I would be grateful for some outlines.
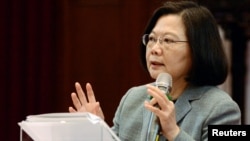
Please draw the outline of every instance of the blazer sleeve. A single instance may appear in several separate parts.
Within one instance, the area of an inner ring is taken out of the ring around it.
[[[118,107],[117,108],[116,113],[115,111],[115,115],[113,119],[113,126],[111,128],[118,137],[119,135],[119,129],[120,117],[123,107],[125,101],[128,95],[132,90],[132,87],[131,90],[130,88],[122,98],[120,102]]]

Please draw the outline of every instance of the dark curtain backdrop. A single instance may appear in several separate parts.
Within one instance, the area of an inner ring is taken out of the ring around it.
[[[138,0],[134,1],[120,0],[5,0],[0,2],[0,65],[0,108],[1,116],[0,139],[4,141],[14,141],[19,140],[19,127],[17,123],[25,119],[28,115],[58,112],[68,112],[68,106],[72,104],[70,97],[70,93],[74,91],[74,83],[78,81],[84,86],[86,82],[91,82],[95,92],[97,100],[100,101],[108,124],[112,126],[112,118],[121,98],[130,87],[147,83],[152,81],[140,65],[138,48],[144,28],[155,7],[159,5],[164,0]],[[242,96],[236,101],[242,104],[244,94],[239,94]]]
[[[1,28],[0,32],[1,37],[0,46],[1,47],[0,54],[1,69],[0,74],[1,78],[0,82],[1,92],[0,106],[1,116],[1,123],[0,140],[7,141],[15,141],[19,140],[19,127],[17,123],[25,119],[27,115],[33,114],[37,114],[56,111],[53,104],[55,91],[54,86],[57,79],[57,59],[55,34],[56,20],[56,12],[55,1],[47,0],[5,0],[0,2],[1,16]]]

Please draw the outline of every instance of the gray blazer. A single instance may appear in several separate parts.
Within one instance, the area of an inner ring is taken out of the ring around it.
[[[185,90],[183,94],[178,99],[175,103],[176,115],[176,119],[177,123],[181,130],[175,139],[175,141],[194,141],[192,140],[200,141],[204,141],[208,140],[208,125],[223,124],[223,125],[230,124],[241,124],[241,113],[239,108],[237,104],[233,101],[229,95],[220,89],[216,87],[212,86],[208,86],[204,87],[191,87]],[[114,124],[112,128],[113,130],[118,136],[122,141],[145,141],[147,132],[150,115],[151,112],[144,108],[144,101],[148,99],[148,94],[147,94],[145,85],[142,86],[134,87],[128,90],[121,100],[114,117],[113,122]],[[163,136],[160,140],[166,140]]]

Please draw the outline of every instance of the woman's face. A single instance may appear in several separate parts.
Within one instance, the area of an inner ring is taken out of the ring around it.
[[[149,35],[149,41],[146,48],[146,55],[147,67],[150,74],[152,78],[156,79],[159,73],[164,72],[168,73],[171,75],[174,82],[180,81],[184,81],[190,70],[192,65],[191,52],[187,39],[185,32],[185,28],[182,19],[180,15],[168,14],[170,15],[165,15],[159,18],[155,26],[152,31]],[[184,41],[182,42],[173,42],[175,41]]]

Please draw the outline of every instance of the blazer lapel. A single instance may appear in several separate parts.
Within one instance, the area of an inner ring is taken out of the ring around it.
[[[177,123],[191,110],[191,106],[188,100],[189,99],[181,98],[177,100],[175,104],[176,116],[176,121]]]
[[[175,104],[176,116],[176,122],[179,123],[181,119],[185,117],[185,116],[191,109],[192,108],[190,102],[194,100],[199,99],[201,98],[202,94],[205,89],[202,89],[194,87],[188,87],[178,99]]]

